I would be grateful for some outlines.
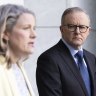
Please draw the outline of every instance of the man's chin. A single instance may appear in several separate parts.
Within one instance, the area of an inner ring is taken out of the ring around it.
[[[80,43],[75,43],[71,45],[73,46],[72,47],[76,49],[78,49],[83,45]]]

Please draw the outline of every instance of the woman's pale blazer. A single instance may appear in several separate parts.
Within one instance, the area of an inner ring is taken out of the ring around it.
[[[0,56],[0,96],[21,96],[18,90],[18,87],[17,87],[15,78],[13,72],[12,68],[8,69],[6,66],[7,62],[6,64],[5,59],[3,56]],[[34,92],[33,91],[30,83],[28,79],[24,69],[22,65],[20,65],[20,68],[23,74],[28,88],[30,93],[30,96],[35,96]],[[22,81],[21,82],[22,84]],[[23,88],[22,89],[23,91]]]

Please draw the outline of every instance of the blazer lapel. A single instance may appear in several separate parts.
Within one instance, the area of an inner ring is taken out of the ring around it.
[[[92,61],[91,58],[88,54],[87,56],[87,53],[84,49],[84,58],[86,62],[88,69],[90,77],[91,84],[92,88],[92,90],[91,90],[94,95],[94,91],[93,93],[94,89],[95,85],[94,87],[95,84],[93,83],[95,83],[94,78],[94,76],[96,72],[96,70],[94,70],[94,65],[92,63],[93,59]],[[94,96],[93,94],[92,96]],[[95,89],[95,91],[96,91],[96,90]]]
[[[21,70],[23,75],[28,89],[30,93],[30,96],[35,96],[35,94],[30,83],[28,78],[24,69],[23,64],[18,64]]]
[[[77,80],[82,88],[85,94],[85,96],[89,96],[88,95],[86,88],[84,84],[84,82],[77,67],[73,58],[71,55],[70,51],[69,50],[63,42],[61,39],[60,42],[58,44],[58,48],[63,59],[61,60],[65,60],[64,61],[67,67],[68,66],[69,67],[71,71],[74,75],[74,76]]]

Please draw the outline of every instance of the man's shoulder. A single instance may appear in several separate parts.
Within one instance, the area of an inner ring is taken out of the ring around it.
[[[50,57],[57,55],[60,51],[62,48],[60,46],[62,45],[62,41],[60,39],[59,42],[58,42],[43,52],[41,53],[39,57],[43,57],[46,56],[44,57],[48,56],[52,56]]]
[[[84,50],[84,54],[87,56],[96,58],[96,56],[92,53],[89,51],[85,49]]]
[[[43,52],[40,56],[45,55],[53,54],[57,52],[58,48],[57,49],[57,45],[58,44],[54,45]]]
[[[48,49],[46,50],[42,53],[41,54],[39,57],[45,57],[43,56],[47,57],[46,56],[56,57],[63,52],[64,53],[69,53],[69,50],[68,49],[61,39],[60,38],[59,42]]]

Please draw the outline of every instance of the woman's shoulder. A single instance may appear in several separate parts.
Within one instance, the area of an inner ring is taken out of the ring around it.
[[[0,55],[0,63],[1,63],[5,62],[5,57],[2,55]]]
[[[6,62],[5,61],[5,57],[1,55],[0,56],[0,71],[3,70],[4,67]]]

